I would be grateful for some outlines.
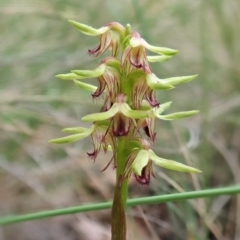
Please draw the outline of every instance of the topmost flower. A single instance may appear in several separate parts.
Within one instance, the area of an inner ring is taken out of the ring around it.
[[[118,55],[121,39],[122,41],[125,36],[126,29],[120,24],[116,22],[112,22],[103,27],[102,27],[98,29],[93,28],[84,24],[79,23],[71,20],[69,20],[70,23],[78,29],[78,30],[87,35],[94,36],[100,36],[100,44],[92,50],[88,50],[88,53],[95,56],[95,57],[100,55],[105,52],[108,48],[112,50],[112,56],[115,57]]]

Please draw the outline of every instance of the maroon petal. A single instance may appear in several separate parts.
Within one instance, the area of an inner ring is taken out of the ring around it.
[[[99,152],[99,151],[94,149],[93,152],[87,152],[88,156],[95,161]]]
[[[112,41],[111,48],[112,46],[112,56],[115,57],[118,55],[119,49],[119,42],[117,41]]]
[[[121,79],[120,74],[115,68],[111,67],[107,67],[107,69],[103,76],[107,86],[107,91],[110,98],[112,102],[115,102],[116,97],[120,90],[120,83]]]
[[[88,52],[90,55],[94,55],[94,57],[96,53],[100,50],[101,46],[100,43],[97,47],[91,50],[90,48],[88,51]]]
[[[132,49],[129,55],[129,60],[131,64],[137,68],[141,68],[145,65],[144,62],[145,61],[144,56],[145,56],[144,51],[145,51],[143,47],[139,46],[141,47],[137,47],[133,48]]]
[[[146,118],[146,127],[145,125],[144,130],[147,136],[154,142],[156,138],[156,132],[154,132],[154,129],[155,117],[149,117],[151,118]]]
[[[107,111],[112,107],[113,103],[112,103],[110,98],[108,97],[110,96],[106,96],[105,101],[104,99],[104,103],[100,111],[100,112],[104,112]]]
[[[141,78],[141,77],[137,79],[136,79],[133,86],[133,91],[132,95],[134,108],[139,109],[140,109],[141,105],[142,105],[142,101],[146,91],[147,91],[148,87],[145,81],[145,78]]]
[[[95,48],[91,50],[88,50],[88,52],[89,54],[94,56],[96,57],[100,55],[106,51],[109,47],[111,44],[111,35],[109,31],[108,31],[104,33],[100,36],[100,44]]]
[[[151,172],[152,168],[152,163],[150,162],[146,165],[148,166],[146,166],[142,169],[141,176],[139,176],[135,174],[135,177],[138,183],[140,183],[142,185],[149,185],[150,181]]]
[[[114,136],[118,137],[127,135],[129,132],[129,131],[131,124],[131,120],[127,117],[120,113],[119,113],[115,115],[113,119],[113,132]]]
[[[155,96],[155,92],[151,89],[149,87],[145,94],[145,96],[147,100],[152,107],[159,107],[160,104],[157,100]]]
[[[142,185],[149,185],[150,181],[150,175],[148,176],[139,176],[135,174],[136,181]]]
[[[92,97],[95,98],[99,97],[103,92],[104,91],[106,86],[106,82],[104,80],[102,76],[101,75],[98,79],[98,87],[96,91],[92,94]]]

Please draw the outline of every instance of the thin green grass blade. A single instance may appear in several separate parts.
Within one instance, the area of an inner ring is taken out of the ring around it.
[[[183,200],[188,200],[198,198],[212,197],[224,195],[232,195],[240,193],[240,185],[235,186],[227,187],[204,190],[180,193],[176,193],[159,196],[148,197],[131,199],[127,201],[127,206],[133,206],[147,204],[154,204],[161,203],[178,201]],[[0,218],[0,225],[7,225],[19,222],[29,221],[39,219],[46,218],[63,215],[73,214],[83,212],[102,210],[111,208],[113,202],[107,202],[103,203],[90,204],[83,206],[79,206],[60,209],[45,211],[40,212],[21,215],[14,215]]]

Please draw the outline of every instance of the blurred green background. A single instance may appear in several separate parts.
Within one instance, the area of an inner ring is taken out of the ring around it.
[[[69,145],[57,146],[46,143],[50,139],[65,135],[60,132],[63,127],[89,126],[80,122],[82,116],[99,110],[99,101],[93,102],[91,96],[77,88],[72,82],[53,78],[57,73],[66,73],[73,69],[92,69],[99,64],[100,58],[94,60],[86,51],[98,45],[98,39],[83,35],[70,25],[67,20],[71,19],[97,28],[113,21],[118,21],[124,25],[130,22],[133,30],[139,31],[148,42],[154,45],[168,47],[180,50],[179,54],[166,63],[152,63],[152,68],[158,77],[162,78],[185,75],[199,74],[198,78],[192,82],[178,86],[173,90],[158,93],[158,98],[161,103],[173,100],[171,112],[199,109],[201,113],[189,119],[165,123],[160,121],[156,124],[157,138],[154,149],[159,156],[185,163],[201,169],[204,173],[197,175],[190,175],[154,168],[156,179],[152,179],[151,185],[147,187],[139,186],[132,177],[129,197],[155,195],[232,185],[240,182],[240,46],[240,2],[236,0],[180,0],[103,0],[99,1],[63,0],[0,0],[0,186],[0,215],[18,214],[109,200],[112,196],[115,182],[113,169],[109,168],[101,173],[111,156],[101,154],[94,165],[85,152],[92,151],[91,138]],[[136,240],[154,239],[173,240],[183,239],[192,240],[198,239],[240,240],[240,197],[221,196],[216,198],[138,207],[128,209],[128,219],[129,239]],[[110,210],[21,223],[0,229],[0,240],[103,240],[110,239]]]

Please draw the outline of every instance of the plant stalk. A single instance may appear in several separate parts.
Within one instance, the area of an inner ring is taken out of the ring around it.
[[[113,202],[112,211],[112,240],[126,240],[126,218],[125,211],[127,198],[128,190],[128,179],[126,178],[123,179],[124,170],[126,163],[127,158],[125,149],[125,142],[126,142],[124,137],[118,138],[117,157],[116,162],[117,166],[116,173],[116,185]]]

